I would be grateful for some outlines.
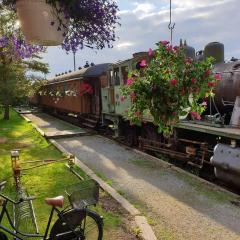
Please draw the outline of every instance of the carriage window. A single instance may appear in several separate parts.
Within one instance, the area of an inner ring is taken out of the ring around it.
[[[121,66],[121,72],[123,83],[126,84],[127,83],[128,75],[128,67],[127,66],[123,66],[122,68]]]
[[[114,84],[115,85],[120,85],[120,79],[119,72],[119,68],[115,68],[113,72]]]

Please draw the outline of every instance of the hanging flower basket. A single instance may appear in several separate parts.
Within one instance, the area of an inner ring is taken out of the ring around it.
[[[65,18],[63,13],[56,12],[57,8],[53,8],[50,4],[47,4],[45,0],[16,0],[16,8],[17,12],[20,22],[22,31],[26,39],[29,43],[42,45],[49,46],[53,46],[61,44],[64,40],[64,35],[65,37],[67,31],[67,27],[70,21]],[[54,23],[59,21],[60,18],[63,23],[61,27]]]
[[[186,58],[183,49],[178,47],[172,47],[167,41],[163,41],[157,44],[157,48],[154,52],[151,48],[149,54],[150,61],[148,63],[144,58],[140,63],[140,70],[135,70],[129,74],[129,78],[126,85],[122,89],[122,93],[124,98],[130,97],[132,102],[131,106],[127,111],[125,117],[131,121],[131,123],[140,125],[142,121],[143,115],[148,111],[152,116],[154,124],[158,126],[160,132],[167,136],[171,135],[174,126],[182,119],[189,115],[194,119],[200,120],[202,114],[206,108],[206,103],[205,98],[214,95],[213,91],[221,77],[219,74],[213,75],[212,72],[213,64],[212,66],[213,59],[209,58],[203,61],[197,61],[190,58]]]
[[[118,7],[115,0],[91,0],[87,1],[83,0],[2,0],[3,5],[17,12],[22,26],[22,30],[27,40],[32,43],[43,45],[57,45],[61,44],[62,48],[68,52],[75,52],[85,47],[100,49],[107,47],[111,48],[114,45],[112,44],[116,39],[115,29],[118,24],[119,16],[117,15]]]

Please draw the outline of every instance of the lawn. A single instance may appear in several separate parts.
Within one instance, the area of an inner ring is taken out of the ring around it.
[[[10,121],[0,120],[0,181],[7,179],[8,183],[4,192],[14,197],[15,194],[12,176],[10,151],[14,149],[20,149],[20,158],[22,162],[32,160],[55,159],[60,159],[64,157],[55,147],[48,142],[34,129],[30,123],[28,123],[18,115],[15,111],[11,111]],[[77,183],[79,181],[67,168],[64,163],[55,163],[28,171],[25,171],[22,177],[22,183],[27,189],[30,195],[36,196],[38,198],[34,202],[38,225],[41,233],[44,232],[47,222],[47,220],[50,209],[44,202],[45,197],[54,197],[59,195],[63,195],[67,186]],[[115,214],[110,211],[104,211],[102,207],[98,205],[95,209],[100,215],[103,215],[104,219],[105,230],[115,228],[121,226],[121,217],[117,214]],[[82,171],[80,169],[76,170],[84,177],[86,177]]]

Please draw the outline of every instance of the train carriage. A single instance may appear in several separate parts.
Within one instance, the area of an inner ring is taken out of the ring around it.
[[[48,112],[57,114],[61,116],[66,116],[70,114],[75,117],[80,121],[87,127],[95,127],[100,117],[101,111],[101,93],[100,88],[101,82],[104,82],[107,77],[106,73],[109,63],[95,65],[87,68],[81,69],[77,71],[62,75],[56,77],[48,80],[48,83],[41,88],[39,92],[40,98],[40,103],[44,110],[48,111]]]

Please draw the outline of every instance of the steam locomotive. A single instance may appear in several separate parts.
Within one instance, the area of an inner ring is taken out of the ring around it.
[[[215,61],[213,72],[222,74],[222,78],[216,89],[215,96],[209,99],[208,108],[205,113],[202,120],[198,121],[185,119],[175,126],[173,136],[166,138],[157,132],[157,128],[152,121],[151,116],[143,116],[143,123],[141,127],[132,125],[123,117],[124,113],[129,107],[131,103],[130,99],[122,101],[120,87],[127,82],[128,72],[136,68],[142,59],[148,59],[148,52],[140,52],[133,54],[132,58],[114,63],[107,63],[95,65],[78,70],[74,72],[57,75],[53,78],[48,80],[47,84],[41,88],[37,96],[32,99],[32,103],[36,103],[42,106],[44,110],[50,113],[55,114],[65,119],[71,119],[77,123],[89,128],[111,130],[115,138],[121,139],[130,146],[137,145],[144,151],[150,151],[168,155],[200,169],[204,169],[204,166],[208,166],[213,169],[216,177],[240,188],[240,70],[240,60],[234,59],[229,62],[224,62],[224,45],[217,42],[212,42],[205,47],[204,51],[200,51],[195,54],[195,49],[185,44],[179,44],[183,47],[187,57],[195,58],[199,61],[210,56],[214,57]]]

